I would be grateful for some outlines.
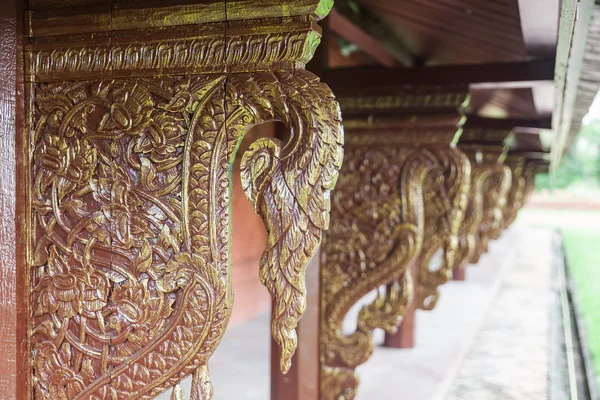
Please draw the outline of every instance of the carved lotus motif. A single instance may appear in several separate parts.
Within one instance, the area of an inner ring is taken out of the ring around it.
[[[54,135],[48,135],[45,139],[46,144],[40,157],[41,164],[48,170],[73,182],[81,184],[89,181],[94,173],[97,163],[97,154],[94,148],[91,147],[87,141],[80,141],[73,143],[67,142],[66,138],[60,138]]]
[[[58,352],[54,343],[48,342],[44,342],[38,346],[34,362],[37,378],[42,379],[48,382],[48,392],[39,391],[36,395],[45,400],[68,400],[72,399],[83,390],[85,385],[83,376],[74,372],[71,368],[67,367],[70,363],[71,355],[70,344],[64,344]]]
[[[39,316],[49,313],[55,313],[64,318],[71,318],[85,311],[90,312],[96,312],[106,305],[109,287],[109,282],[105,275],[98,271],[90,271],[82,266],[76,258],[72,257],[68,262],[58,254],[57,250],[53,247],[50,252],[47,267],[47,272],[41,279],[34,291],[38,293],[38,304],[35,314]]]

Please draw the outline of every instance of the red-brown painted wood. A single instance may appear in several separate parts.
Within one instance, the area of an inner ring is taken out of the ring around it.
[[[23,286],[23,282],[17,282],[17,227],[22,224],[22,214],[15,220],[17,203],[24,203],[21,197],[17,196],[16,181],[16,165],[22,165],[22,158],[17,159],[15,150],[18,121],[22,121],[22,63],[17,63],[18,55],[23,54],[18,51],[19,42],[17,33],[20,25],[18,9],[16,0],[3,0],[0,4],[0,212],[2,216],[0,220],[0,355],[0,398],[5,399],[24,399],[26,391],[26,374],[22,369],[24,357],[20,357],[20,347],[25,348],[20,338],[24,337],[24,330],[19,329],[17,306],[19,294],[24,292],[18,288]],[[20,242],[18,248],[24,248]]]
[[[466,277],[466,272],[465,268],[457,268],[453,270],[453,280],[458,281],[465,281]]]
[[[320,303],[319,289],[320,279],[320,252],[317,251],[307,266],[306,280],[307,292],[307,309],[298,327],[298,347],[292,361],[292,367],[286,376],[281,373],[279,363],[280,354],[279,347],[272,340],[271,353],[271,400],[319,400],[319,386],[320,364],[319,359]]]

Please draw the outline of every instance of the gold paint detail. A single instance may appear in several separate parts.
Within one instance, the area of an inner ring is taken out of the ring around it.
[[[33,87],[33,124],[27,151],[32,183],[28,199],[33,219],[28,229],[31,248],[29,267],[32,314],[30,336],[35,399],[152,399],[193,373],[192,400],[209,400],[212,394],[207,362],[224,334],[232,309],[230,224],[231,173],[235,153],[247,129],[255,124],[278,119],[290,129],[291,137],[286,144],[271,138],[257,140],[243,156],[241,175],[245,192],[267,227],[268,243],[260,264],[260,277],[274,298],[272,335],[282,347],[281,367],[286,372],[296,347],[296,325],[306,306],[304,270],[329,224],[329,198],[342,163],[343,134],[338,106],[328,88],[310,73],[302,70],[290,72],[256,73],[45,83]],[[177,387],[171,396],[182,397]]]
[[[313,30],[313,22],[307,21],[293,31],[289,32],[275,30],[267,33],[258,32],[253,34],[243,33],[225,38],[222,30],[214,28],[214,34],[207,33],[200,35],[194,30],[179,27],[175,37],[173,32],[167,37],[160,31],[154,34],[158,39],[146,40],[142,43],[133,39],[123,38],[111,40],[109,44],[82,44],[75,40],[60,40],[56,43],[46,44],[36,44],[28,47],[27,55],[28,59],[26,74],[29,80],[37,82],[99,78],[109,75],[118,77],[141,76],[160,74],[206,74],[224,72],[248,72],[262,70],[302,68],[312,57],[320,41],[320,34]]]
[[[490,240],[498,238],[502,231],[504,224],[504,215],[507,204],[507,199],[510,190],[512,176],[510,168],[498,161],[498,152],[494,151],[490,154],[483,154],[466,149],[466,154],[470,157],[472,168],[472,175],[467,207],[464,220],[459,232],[459,242],[454,264],[456,269],[465,267],[470,263],[477,263],[482,254],[487,251]],[[460,145],[461,149],[468,147]]]
[[[466,155],[456,148],[444,148],[437,150],[432,150],[442,167],[435,179],[429,179],[424,189],[425,208],[424,235],[425,239],[420,253],[417,265],[418,271],[418,281],[416,297],[417,307],[424,310],[433,310],[439,298],[438,287],[451,279],[459,244],[459,232],[464,223],[464,217],[468,203],[468,195],[471,183],[471,164]],[[435,254],[441,251],[441,265],[430,265]]]
[[[353,133],[348,135],[353,145],[348,145],[337,188],[332,197],[332,220],[330,230],[326,232],[322,246],[321,275],[322,286],[321,299],[321,374],[321,400],[354,399],[359,380],[354,370],[370,358],[374,347],[372,334],[377,327],[391,333],[396,332],[406,308],[413,300],[413,291],[421,292],[418,286],[414,289],[409,265],[420,253],[424,242],[425,226],[438,216],[447,219],[448,229],[456,230],[462,218],[469,181],[469,163],[465,156],[448,145],[428,148],[411,145],[380,146],[375,139],[372,146],[358,146]],[[359,311],[356,331],[350,334],[343,331],[343,321],[350,309],[363,297],[375,292],[375,298]],[[438,197],[430,199],[441,211],[430,215],[430,207],[423,202],[434,191]],[[449,233],[450,240],[442,241],[441,246],[448,246],[450,266],[456,239]]]
[[[424,88],[424,90],[407,91],[406,93],[396,93],[388,95],[368,95],[345,97],[341,95],[338,100],[344,113],[367,112],[375,112],[390,109],[404,112],[412,110],[435,109],[449,109],[455,111],[465,106],[469,99],[468,90],[461,87],[453,91],[446,88],[437,90],[434,88]]]

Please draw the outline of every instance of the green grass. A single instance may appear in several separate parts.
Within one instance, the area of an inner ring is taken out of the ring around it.
[[[562,231],[569,269],[575,283],[581,313],[587,330],[588,342],[594,363],[597,376],[597,383],[600,390],[600,212],[592,211],[538,210],[526,209],[521,212],[518,223],[533,226],[543,226],[557,228]]]

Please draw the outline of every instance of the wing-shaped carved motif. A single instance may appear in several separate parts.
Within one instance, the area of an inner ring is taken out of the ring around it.
[[[429,310],[434,308],[439,297],[438,287],[448,281],[451,277],[459,242],[458,237],[467,205],[471,174],[471,167],[468,159],[459,149],[448,147],[431,150],[443,167],[439,175],[426,181],[425,191],[424,242],[418,261],[418,281],[416,293],[417,306],[422,309]],[[433,256],[440,250],[442,251],[441,264],[437,269],[431,269],[430,263]]]
[[[34,129],[31,139],[30,160],[33,188],[30,197],[32,217],[30,275],[33,316],[31,333],[35,395],[39,399],[150,399],[193,373],[192,400],[209,399],[213,396],[206,362],[221,339],[231,313],[230,216],[231,167],[238,145],[249,126],[269,120],[280,120],[291,130],[291,139],[285,144],[269,138],[256,142],[244,157],[242,174],[247,195],[264,220],[270,236],[261,265],[261,278],[274,297],[273,337],[284,347],[282,369],[287,369],[295,347],[295,327],[305,305],[304,266],[316,248],[328,223],[329,195],[341,164],[343,139],[338,108],[329,90],[307,71],[166,78],[162,80],[126,79],[90,82],[42,84],[35,89]]]
[[[481,167],[487,171],[488,178],[482,182],[482,217],[478,233],[478,242],[475,253],[470,262],[477,263],[480,258],[488,249],[490,240],[498,238],[502,229],[503,214],[506,206],[506,200],[511,184],[511,173],[510,168],[498,162],[496,163],[484,163]]]
[[[509,155],[505,163],[510,167],[512,175],[510,191],[507,196],[507,204],[503,219],[503,229],[507,229],[516,220],[519,210],[523,207],[525,199],[526,179],[524,175],[525,159],[524,157],[517,155]]]
[[[322,371],[321,399],[353,399],[358,382],[353,369],[367,361],[373,350],[372,331],[379,327],[391,332],[397,328],[406,307],[412,299],[412,283],[407,267],[420,250],[423,240],[423,182],[441,170],[441,166],[433,153],[426,150],[407,147],[353,147],[347,149],[339,183],[333,196],[332,224],[324,239],[322,266],[322,330],[321,337]],[[388,291],[382,290],[373,302],[362,308],[359,313],[356,331],[350,334],[343,331],[343,321],[350,308],[364,296],[399,277],[404,277]]]

